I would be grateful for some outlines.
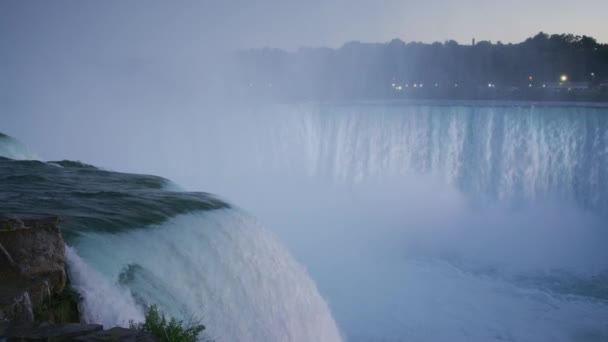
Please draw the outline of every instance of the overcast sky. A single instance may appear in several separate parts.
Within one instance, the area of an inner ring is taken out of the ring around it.
[[[608,9],[608,0],[520,0],[500,1],[478,0],[383,0],[318,0],[296,1],[287,0],[161,1],[118,1],[58,0],[48,1],[0,0],[0,37],[5,45],[7,40],[20,40],[20,47],[34,44],[77,50],[82,47],[103,47],[110,50],[98,53],[113,54],[112,48],[135,50],[152,46],[161,46],[183,52],[184,47],[201,46],[212,43],[230,47],[256,47],[269,46],[290,49],[306,46],[339,46],[348,41],[382,42],[397,38],[407,41],[419,41],[428,42],[454,39],[462,43],[469,43],[471,39],[510,42],[518,42],[538,32],[584,34],[593,36],[602,42],[608,42],[608,31],[605,20]]]

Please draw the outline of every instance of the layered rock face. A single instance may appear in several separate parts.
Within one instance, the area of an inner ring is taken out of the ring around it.
[[[46,216],[28,216],[26,217],[0,217],[0,341],[23,342],[112,341],[131,341],[154,342],[159,339],[142,332],[118,327],[108,330],[97,324],[80,324],[76,294],[72,293],[67,280],[65,265],[65,244],[60,231],[58,218]]]
[[[65,245],[58,225],[59,219],[55,217],[43,217],[30,216],[26,217],[18,217],[0,218],[0,319],[9,320],[20,323],[31,322],[40,318],[47,321],[57,321],[70,320],[64,315],[54,311],[61,306],[60,299],[64,296],[63,292],[66,285],[65,256]]]

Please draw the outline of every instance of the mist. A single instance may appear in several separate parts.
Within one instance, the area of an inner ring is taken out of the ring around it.
[[[524,25],[501,38],[502,27],[464,27],[463,23],[512,20],[513,12],[499,4],[500,14],[473,0],[459,7],[441,0],[425,4],[390,1],[381,6],[373,2],[242,2],[112,2],[66,1],[35,3],[4,1],[0,8],[0,131],[21,140],[42,160],[79,160],[112,171],[158,175],[167,178],[180,190],[210,192],[258,220],[285,248],[266,237],[280,254],[264,254],[264,242],[251,250],[269,258],[294,257],[284,284],[303,283],[311,298],[333,316],[301,326],[295,316],[286,321],[295,342],[304,328],[337,324],[341,337],[329,329],[328,340],[367,341],[593,340],[608,337],[606,304],[608,177],[608,113],[604,104],[549,104],[426,100],[409,102],[396,88],[422,84],[415,72],[424,68],[443,76],[428,60],[419,56],[382,74],[388,64],[382,51],[407,50],[405,41],[443,42],[432,46],[442,51],[473,38],[519,43],[540,30],[594,35],[591,67],[575,58],[549,66],[535,59],[547,83],[564,73],[562,65],[576,64],[567,76],[594,85],[606,69],[607,38],[598,16],[607,4],[590,0],[591,14],[562,2],[514,6],[526,16],[571,14],[567,25],[547,19],[542,27]],[[496,66],[489,62],[474,77],[458,84],[482,80],[484,97],[498,74],[508,83],[510,72],[491,74]],[[92,235],[79,246],[83,259],[101,260],[104,250],[93,247],[106,238]],[[250,236],[249,221],[231,219],[221,227],[237,241]],[[113,237],[113,247],[145,240],[146,231]],[[200,224],[201,216],[168,220],[169,228]],[[94,300],[86,314],[91,318],[114,316]],[[187,255],[196,255],[198,242],[176,237]],[[579,98],[602,101],[604,94],[594,88]],[[119,290],[133,316],[138,315],[126,289]],[[528,88],[530,71],[522,69],[517,82]],[[102,266],[118,274],[122,265],[103,261]],[[235,334],[234,340],[276,335]],[[158,226],[154,234],[166,240],[172,237]],[[71,248],[72,263],[87,265]],[[197,287],[187,293],[212,300]],[[457,82],[447,76],[441,82],[454,89]],[[567,44],[582,45],[589,41],[579,37]],[[486,49],[508,49],[486,41]],[[211,288],[220,292],[225,284],[219,281]],[[126,263],[136,256],[118,253]],[[265,307],[243,311],[265,314]],[[454,74],[468,74],[464,65]],[[231,328],[216,319],[226,333]],[[440,84],[424,79],[426,87]],[[98,277],[91,265],[85,270]],[[273,300],[264,293],[259,301]],[[436,22],[432,30],[422,24]],[[354,40],[374,43],[344,43]],[[544,79],[534,85],[543,88]]]
[[[598,277],[603,277],[608,266],[604,210],[607,202],[605,187],[605,109],[599,108],[581,115],[585,108],[525,107],[514,113],[510,107],[456,107],[416,105],[401,106],[369,105],[275,105],[255,103],[248,105],[206,105],[200,115],[185,112],[140,121],[117,117],[112,121],[71,121],[81,129],[71,134],[83,150],[92,151],[96,159],[58,153],[43,159],[74,158],[115,170],[162,175],[186,190],[209,191],[252,214],[279,238],[315,281],[346,338],[353,340],[412,337],[418,340],[465,339],[458,318],[466,315],[477,324],[468,330],[468,338],[484,340],[512,334],[528,341],[553,332],[556,338],[596,331],[602,316],[601,307],[562,300],[560,296],[575,296]],[[529,313],[540,309],[560,325],[560,331],[550,324],[538,328]],[[591,327],[573,323],[569,311],[588,317]],[[462,301],[477,303],[482,307],[471,313]],[[538,118],[522,122],[522,115],[534,115]],[[533,299],[520,298],[530,291]],[[600,129],[589,131],[593,124]]]

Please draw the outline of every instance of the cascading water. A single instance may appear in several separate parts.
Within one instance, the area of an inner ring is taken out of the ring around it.
[[[18,160],[33,160],[38,159],[27,147],[17,140],[13,138],[2,133],[0,133],[0,157],[3,157]]]
[[[541,340],[572,341],[608,339],[605,323],[608,319],[608,253],[604,247],[608,237],[604,222],[608,201],[608,114],[607,108],[519,105],[515,106],[374,104],[315,105],[280,105],[231,109],[226,116],[192,125],[196,129],[171,127],[188,137],[193,150],[168,133],[165,144],[173,147],[178,159],[181,150],[191,151],[182,170],[167,169],[154,163],[157,172],[168,174],[186,187],[212,189],[251,211],[276,232],[313,276],[349,341],[444,341]]]
[[[312,276],[348,341],[540,341],[600,341],[608,337],[608,252],[604,247],[608,237],[605,222],[608,205],[608,108],[597,107],[513,105],[455,105],[384,103],[329,105],[288,105],[211,108],[222,115],[188,115],[185,121],[176,114],[149,122],[150,133],[142,132],[126,152],[120,136],[131,137],[129,129],[108,120],[118,139],[105,142],[98,156],[122,151],[120,163],[102,158],[94,162],[116,168],[165,174],[187,189],[203,189],[218,193],[251,212],[282,240]],[[93,196],[107,205],[120,200],[128,208],[185,201],[178,206],[160,206],[132,217],[125,209],[116,223],[105,210],[91,232],[79,230],[70,240],[86,268],[111,282],[113,298],[127,298],[118,306],[135,307],[152,299],[176,303],[167,311],[197,313],[214,324],[217,338],[251,328],[252,321],[235,328],[222,325],[231,319],[260,319],[256,333],[239,335],[251,339],[321,340],[301,333],[304,322],[316,322],[313,331],[330,340],[339,338],[329,311],[310,282],[282,249],[269,242],[248,244],[248,232],[259,231],[262,241],[267,233],[244,214],[205,199],[205,206],[165,191],[153,194],[138,191],[135,198],[111,191]],[[275,282],[278,288],[293,289],[283,299],[258,308],[253,303],[268,300],[265,281],[256,282],[255,293],[222,288],[227,284],[257,277],[255,272],[237,273],[241,266],[251,269],[267,267],[293,282]],[[103,320],[113,315],[92,301],[90,314]],[[162,259],[165,253],[151,254],[162,246],[176,246],[171,254],[181,261]],[[127,241],[142,241],[147,247],[142,255],[135,255]],[[205,305],[211,304],[243,311],[239,317]],[[222,247],[227,243],[247,248],[234,255]],[[168,186],[154,177],[143,182],[159,188]],[[295,310],[306,297],[316,298],[311,306]],[[170,278],[189,284],[178,291]],[[231,231],[215,224],[219,222],[233,222]],[[208,272],[221,272],[219,279],[207,279]],[[234,304],[236,299],[247,298],[252,302]],[[206,210],[204,219],[191,211]],[[178,224],[184,236],[172,234]],[[190,267],[180,260],[200,261]],[[192,246],[200,239],[208,248]],[[152,151],[151,156],[141,156],[141,151]],[[100,290],[81,282],[94,293]],[[223,300],[226,291],[234,297]],[[81,260],[74,254],[72,264]]]
[[[84,297],[81,306],[82,318],[88,322],[102,323],[107,327],[128,325],[130,320],[142,321],[144,305],[156,304],[163,312],[178,319],[199,321],[207,327],[207,334],[217,341],[340,341],[341,337],[328,307],[304,269],[296,262],[274,236],[247,214],[208,194],[174,191],[175,186],[159,177],[112,172],[79,162],[65,161],[47,163],[29,160],[21,161],[0,157],[0,214],[36,213],[62,216],[62,231],[68,245],[66,253],[72,287]]]
[[[108,279],[118,280],[122,286],[128,288],[131,296],[99,293],[105,290],[96,279],[85,275],[76,277],[76,287],[85,297],[85,316],[94,321],[110,325],[125,325],[132,318],[126,314],[138,312],[135,304],[156,304],[171,316],[200,319],[209,329],[217,341],[339,341],[340,337],[327,306],[302,268],[276,240],[250,217],[233,209],[226,209],[203,214],[189,214],[175,217],[157,226],[112,235],[91,233],[78,238],[73,244],[82,258]],[[70,254],[70,267],[76,272],[82,271],[77,256]]]
[[[244,113],[210,123],[203,121],[195,126],[199,134],[185,130],[196,144],[199,155],[209,159],[228,179],[220,185],[253,177],[242,177],[242,165],[247,165],[246,175],[261,176],[248,183],[255,183],[281,175],[277,181],[315,177],[328,183],[355,184],[362,182],[408,177],[413,174],[427,175],[472,195],[501,200],[531,200],[548,198],[572,201],[594,210],[608,209],[608,117],[606,108],[544,106],[492,106],[404,105],[396,104],[319,105],[283,105],[249,109]],[[218,188],[217,175],[209,173],[212,178],[192,177],[187,173],[178,179],[179,183],[195,186],[203,184]],[[168,138],[170,146],[181,144]],[[194,168],[206,175],[209,170]],[[212,130],[231,134],[212,133]],[[215,140],[213,145],[206,137]]]

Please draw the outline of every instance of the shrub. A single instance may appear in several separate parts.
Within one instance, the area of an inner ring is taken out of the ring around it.
[[[156,305],[152,305],[147,308],[144,322],[138,323],[131,321],[129,323],[131,329],[147,333],[157,337],[164,342],[195,342],[198,340],[198,336],[205,328],[205,326],[200,324],[186,324],[173,318],[168,321],[163,313],[159,311],[158,307]]]

